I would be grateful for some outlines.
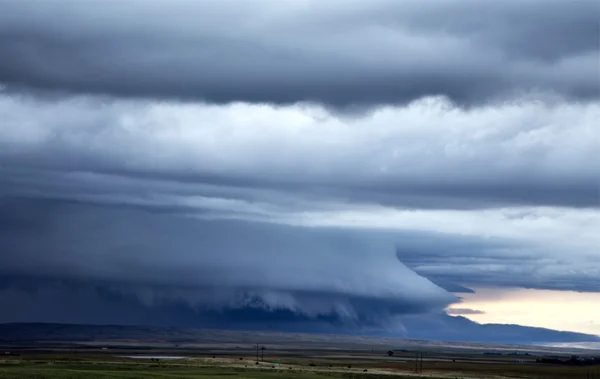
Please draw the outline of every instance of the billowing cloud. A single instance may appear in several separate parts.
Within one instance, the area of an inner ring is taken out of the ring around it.
[[[78,306],[74,299],[86,297],[87,319],[96,322],[103,313],[92,309],[122,309],[124,322],[133,322],[149,307],[156,309],[156,323],[209,324],[228,319],[227,328],[242,321],[286,320],[291,325],[383,327],[408,335],[420,319],[446,330],[472,327],[468,320],[443,313],[459,300],[453,293],[473,293],[473,288],[512,287],[600,292],[600,160],[597,4],[591,1],[508,1],[497,3],[462,0],[437,2],[427,7],[420,1],[330,2],[246,1],[232,5],[221,2],[141,2],[131,0],[103,5],[82,1],[24,2],[8,0],[0,3],[0,257],[0,306],[12,309],[3,321],[29,320],[27,314],[46,314],[49,321],[71,321],[72,312],[38,312],[56,300],[64,310]]]
[[[444,95],[461,104],[474,104],[531,91],[550,91],[575,99],[599,99],[598,66],[599,54],[598,6],[596,1],[525,0],[494,3],[469,0],[443,1],[407,1],[379,0],[366,3],[362,1],[291,1],[257,0],[241,2],[205,1],[199,3],[185,0],[144,2],[133,0],[100,4],[88,1],[61,0],[30,2],[4,0],[0,5],[0,81],[16,91],[20,88],[141,97],[200,100],[218,103],[237,101],[284,103],[309,101],[341,106],[405,103],[424,96]]]
[[[598,291],[598,200],[598,166],[592,158],[600,148],[595,125],[600,109],[596,104],[564,104],[551,99],[541,102],[526,98],[516,103],[462,110],[439,98],[425,99],[405,107],[386,107],[362,116],[336,115],[317,105],[276,106],[239,104],[224,106],[136,101],[89,97],[43,100],[26,96],[0,96],[2,123],[2,219],[3,242],[10,257],[3,273],[58,278],[85,279],[129,287],[135,294],[151,292],[150,299],[182,297],[187,303],[211,307],[244,306],[258,295],[266,307],[290,309],[315,316],[331,312],[359,318],[363,299],[378,299],[382,311],[393,313],[444,307],[455,300],[439,286],[451,292],[470,292],[463,286],[492,285]]]
[[[373,238],[358,238],[347,232],[320,230],[316,231],[266,224],[224,221],[203,221],[140,210],[47,201],[27,202],[13,200],[13,205],[3,206],[2,214],[28,218],[28,224],[4,220],[0,233],[7,256],[1,271],[5,274],[51,279],[64,279],[112,285],[123,292],[138,296],[148,307],[165,300],[179,299],[194,307],[216,309],[245,307],[260,299],[260,305],[272,309],[287,309],[311,316],[333,314],[356,319],[365,308],[355,305],[367,300],[378,300],[382,311],[407,313],[445,306],[454,300],[450,294],[406,268],[394,258],[392,245]]]
[[[236,187],[280,189],[293,193],[303,192],[346,199],[352,202],[374,202],[402,207],[449,209],[512,206],[542,206],[598,207],[599,164],[595,158],[600,147],[596,125],[600,114],[598,104],[564,104],[551,99],[544,101],[528,98],[515,102],[465,111],[452,106],[442,98],[428,98],[403,107],[385,107],[360,117],[337,116],[318,106],[302,105],[283,107],[264,105],[235,104],[224,107],[199,104],[187,105],[84,97],[45,101],[27,97],[0,95],[0,113],[4,121],[0,126],[0,157],[14,166],[79,172],[64,179],[84,178],[86,173],[100,173],[127,176],[118,183],[132,181],[129,176]],[[89,178],[101,185],[106,178]],[[37,172],[34,177],[44,180]]]

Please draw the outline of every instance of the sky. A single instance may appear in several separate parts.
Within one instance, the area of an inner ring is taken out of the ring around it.
[[[563,330],[577,330],[591,334],[600,335],[600,321],[597,316],[600,302],[600,294],[594,293],[515,288],[478,288],[475,293],[463,295],[463,302],[459,305],[463,308],[451,307],[449,313],[456,315],[465,315],[477,322],[484,323],[503,323],[542,327]]]
[[[600,335],[600,267],[600,6],[596,0],[507,0],[492,2],[469,0],[329,0],[204,0],[40,1],[0,0],[0,310],[0,322],[54,322],[152,324],[363,333],[415,336],[427,321],[432,331],[426,338],[442,338],[455,328],[468,337],[481,332],[476,323],[513,324]]]

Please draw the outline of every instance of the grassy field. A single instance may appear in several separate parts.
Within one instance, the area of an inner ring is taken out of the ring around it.
[[[113,364],[107,363],[83,364],[52,364],[39,362],[35,364],[30,363],[8,364],[0,365],[0,379],[77,379],[81,378],[94,379],[189,379],[227,378],[236,379],[319,379],[327,378],[332,379],[336,378],[363,379],[389,378],[394,377],[398,378],[407,377],[403,375],[390,376],[389,374],[349,373],[309,371],[294,369],[249,369],[218,367],[180,367]]]
[[[592,366],[588,359],[600,356],[600,351],[532,346],[412,340],[330,335],[299,334],[241,331],[187,330],[160,328],[105,326],[85,326],[53,324],[16,326],[6,325],[0,329],[0,379],[32,379],[77,378],[106,379],[169,378],[296,379],[342,378],[353,379],[399,378],[482,379],[600,379],[600,365]],[[563,364],[541,362],[552,359]],[[158,362],[147,358],[162,356]],[[581,359],[567,362],[574,355]],[[422,368],[420,374],[415,373],[417,366]]]
[[[258,366],[249,363],[246,367],[235,362],[222,360],[207,366],[207,360],[179,360],[161,364],[123,360],[115,362],[104,361],[106,357],[98,356],[93,358],[89,357],[78,362],[58,361],[54,359],[42,360],[22,360],[0,361],[0,379],[74,379],[78,378],[95,379],[140,379],[144,378],[155,379],[227,378],[236,379],[301,379],[344,378],[351,379],[414,378],[420,376],[401,366],[395,366],[375,361],[362,361],[356,360],[351,369],[336,360],[330,360],[338,366],[322,365],[310,368],[308,364],[298,362],[294,365],[284,364],[275,368],[269,363],[262,363]],[[427,378],[452,379],[518,378],[539,379],[600,379],[600,369],[593,369],[582,367],[564,367],[537,365],[503,365],[479,363],[466,363],[468,364],[444,365],[427,370],[422,375]]]
[[[600,366],[559,365],[537,363],[536,359],[545,355],[519,353],[487,354],[477,349],[452,349],[444,348],[421,350],[417,355],[423,355],[422,373],[416,375],[416,351],[397,350],[389,357],[387,349],[343,348],[323,349],[270,344],[257,360],[256,347],[249,344],[206,348],[190,348],[177,345],[165,346],[111,346],[69,345],[41,346],[32,343],[27,346],[0,347],[0,352],[13,350],[14,356],[0,357],[0,379],[69,379],[73,378],[106,379],[163,379],[215,378],[248,379],[313,379],[330,378],[365,379],[414,378],[419,377],[435,379],[600,379]],[[149,360],[149,356],[164,356],[159,360]],[[562,354],[562,359],[570,358],[569,354]],[[182,357],[177,359],[169,359],[165,357]]]

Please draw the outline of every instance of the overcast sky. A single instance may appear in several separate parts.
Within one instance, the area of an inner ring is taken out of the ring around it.
[[[580,292],[580,309],[594,310],[600,286],[600,6],[596,0],[507,0],[491,2],[468,0],[343,0],[146,1],[0,0],[0,261],[0,301],[10,312],[0,315],[0,321],[140,322],[152,308],[157,322],[178,324],[183,307],[201,316],[220,311],[242,326],[247,310],[258,310],[257,324],[284,311],[289,319],[319,326],[332,323],[407,333],[401,316],[450,313],[482,321],[520,323],[600,334],[600,329],[574,308],[563,325],[542,323],[545,314],[531,310],[521,319],[495,317],[503,300],[488,294],[518,292],[521,298]],[[111,309],[125,309],[118,320]]]

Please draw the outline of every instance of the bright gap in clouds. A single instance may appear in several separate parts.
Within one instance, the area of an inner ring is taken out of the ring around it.
[[[463,315],[468,318],[479,323],[492,323],[515,324],[570,331],[577,331],[591,334],[600,335],[600,293],[586,293],[516,288],[478,288],[474,294],[461,294],[463,301],[450,308],[463,308],[480,311],[481,313]]]

